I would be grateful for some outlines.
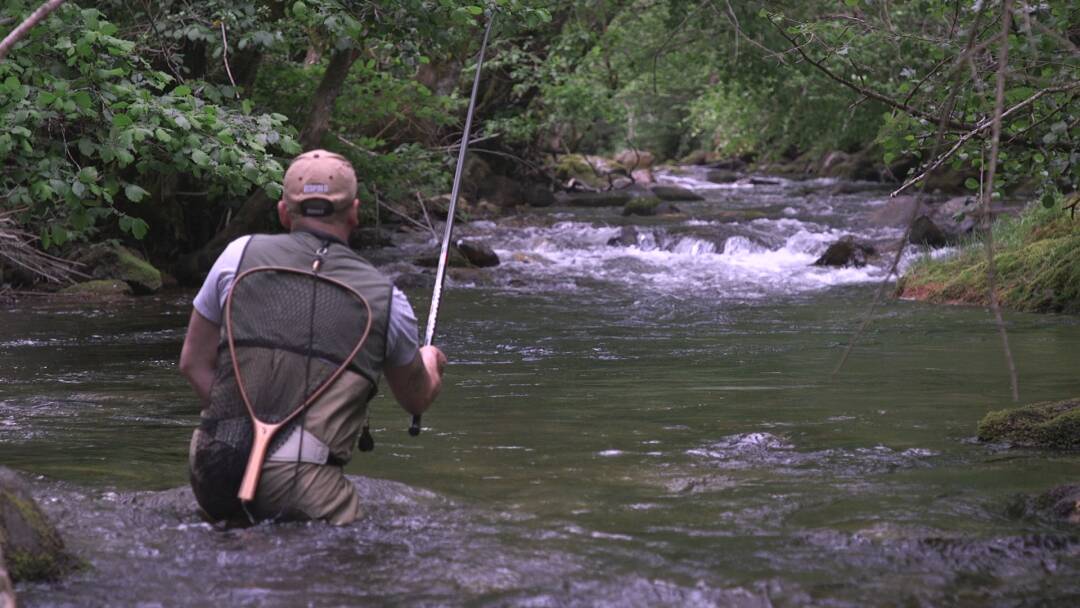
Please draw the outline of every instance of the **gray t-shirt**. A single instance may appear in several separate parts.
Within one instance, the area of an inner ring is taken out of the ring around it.
[[[229,244],[214,264],[193,303],[194,307],[199,314],[216,325],[221,325],[225,302],[232,285],[246,245],[251,235],[238,238]],[[393,292],[387,338],[387,358],[384,364],[388,367],[398,367],[410,364],[418,353],[417,321],[414,311],[405,295],[395,286]]]

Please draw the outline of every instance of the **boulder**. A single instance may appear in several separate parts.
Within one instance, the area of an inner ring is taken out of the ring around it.
[[[583,184],[587,187],[595,189],[608,187],[608,181],[606,175],[606,167],[601,167],[597,161],[580,154],[568,154],[561,157],[553,169],[556,176],[565,183],[573,182]]]
[[[722,184],[732,183],[738,181],[739,175],[735,171],[724,169],[712,169],[707,172],[705,176],[706,180],[713,183]]]
[[[638,215],[639,216],[648,216],[680,213],[679,209],[669,202],[664,202],[655,197],[641,197],[630,200],[624,207],[622,214],[624,216]]]
[[[112,279],[96,279],[71,285],[61,289],[59,293],[67,295],[92,296],[99,297],[122,296],[127,296],[133,293],[131,286],[123,281]]]
[[[927,215],[921,215],[914,222],[908,239],[911,244],[928,246],[934,248],[947,246],[951,241],[948,237]]]
[[[526,192],[517,180],[501,175],[492,175],[478,185],[478,197],[485,199],[501,208],[513,207],[525,201]]]
[[[74,567],[76,562],[66,551],[59,533],[48,520],[30,493],[28,484],[19,474],[5,467],[0,467],[0,551],[3,555],[9,576],[15,581],[48,580],[56,579]]]
[[[623,226],[619,235],[608,240],[607,245],[610,246],[622,246],[624,247],[637,245],[639,237],[639,231],[633,226]]]
[[[457,240],[455,247],[473,266],[480,267],[491,267],[499,265],[500,259],[490,246],[480,241],[462,240]]]
[[[1042,402],[1019,408],[994,411],[986,415],[978,424],[977,436],[980,441],[1006,442],[1016,446],[1064,450],[1080,450],[1080,398],[1054,402]]]
[[[1053,489],[1037,497],[1035,501],[1036,508],[1057,520],[1061,520],[1073,524],[1080,524],[1080,484],[1068,484]]]
[[[704,200],[703,197],[688,189],[675,186],[659,185],[655,185],[650,188],[653,195],[663,201],[699,201]]]
[[[394,285],[402,290],[423,289],[431,289],[434,283],[434,279],[433,275],[423,272],[403,272],[394,278]]]
[[[869,244],[857,241],[852,235],[847,235],[830,245],[821,257],[815,261],[813,265],[822,266],[849,267],[861,267],[867,265],[867,259],[877,254],[876,250]]]
[[[921,205],[915,195],[901,195],[887,200],[885,204],[876,209],[870,216],[869,220],[876,226],[905,227],[910,220],[914,206],[920,205],[919,213],[925,213],[926,207]]]
[[[554,194],[548,188],[534,184],[524,189],[524,202],[532,207],[547,207],[553,205],[556,201]]]
[[[463,170],[462,176],[461,189],[462,194],[468,198],[475,199],[479,198],[478,193],[480,188],[493,174],[491,167],[483,158],[475,154],[467,156]]]
[[[438,266],[441,250],[434,250],[429,253],[418,256],[412,262],[417,266],[431,268],[435,268]],[[456,247],[450,247],[448,254],[448,267],[466,268],[471,266],[469,261]]]
[[[708,167],[712,169],[724,170],[737,172],[745,170],[747,164],[745,160],[740,158],[733,158],[722,160],[709,162]]]
[[[651,169],[645,168],[647,169],[635,169],[631,174],[633,182],[638,184],[647,185],[655,183],[655,177]]]
[[[625,149],[614,155],[614,160],[628,170],[645,169],[652,167],[656,160],[654,155],[650,152],[642,150]]]
[[[762,177],[751,177],[748,182],[753,185],[780,185],[781,181],[777,179],[768,178]]]
[[[151,294],[162,288],[162,273],[136,253],[122,245],[108,244],[101,244],[91,247],[79,257],[78,261],[85,265],[87,271],[94,279],[114,279],[126,282],[136,294]]]
[[[577,192],[563,193],[556,198],[560,204],[578,207],[610,207],[623,206],[633,198],[634,194],[626,190],[620,190],[616,191],[594,192]]]

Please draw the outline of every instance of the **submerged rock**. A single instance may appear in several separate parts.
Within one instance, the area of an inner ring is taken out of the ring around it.
[[[490,246],[479,241],[459,240],[454,246],[468,262],[477,267],[491,267],[499,265],[500,259]]]
[[[133,292],[129,284],[119,280],[111,279],[98,279],[75,284],[61,289],[59,293],[71,295],[94,296],[124,296],[131,295]]]
[[[608,240],[607,245],[610,246],[630,246],[637,245],[639,237],[639,231],[633,226],[623,226],[619,235]]]
[[[436,250],[429,253],[418,256],[412,262],[419,267],[434,268],[438,266],[441,250]],[[457,248],[451,247],[448,253],[448,267],[457,268],[466,268],[471,266],[469,261]]]
[[[0,467],[0,546],[9,574],[14,581],[45,580],[56,579],[71,569],[75,562],[66,551],[60,535],[47,519],[30,493],[28,485],[19,474],[5,467]],[[0,598],[4,597],[0,583]]]
[[[611,207],[622,206],[634,198],[634,194],[625,190],[620,190],[616,191],[596,192],[577,192],[563,193],[556,199],[560,204],[578,207]]]
[[[650,187],[653,195],[663,201],[699,201],[704,200],[703,197],[688,189],[675,186],[665,186],[658,185]]]
[[[100,244],[92,247],[80,257],[79,261],[89,269],[89,273],[96,279],[116,279],[128,284],[136,294],[151,294],[162,288],[162,276],[160,271],[133,251],[121,245]]]
[[[855,240],[854,236],[848,235],[830,245],[822,256],[815,261],[813,265],[822,266],[853,267],[861,267],[867,265],[867,259],[876,255],[876,250],[872,245]]]
[[[633,199],[626,204],[621,215],[628,216],[634,215],[643,216],[649,216],[679,213],[681,211],[671,203],[662,201],[658,198],[654,197],[643,197]]]
[[[739,175],[735,171],[723,169],[713,169],[706,173],[705,178],[707,181],[718,184],[723,184],[732,183],[738,181]]]
[[[1017,446],[1064,450],[1080,450],[1080,398],[1061,401],[1038,403],[1019,408],[994,411],[989,413],[979,423],[977,433],[978,440],[992,442],[1007,442]]]

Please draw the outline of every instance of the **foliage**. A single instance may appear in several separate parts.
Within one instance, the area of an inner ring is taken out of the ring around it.
[[[118,28],[95,9],[81,9],[70,3],[36,28],[0,67],[0,152],[6,158],[0,184],[4,209],[21,209],[20,221],[39,228],[44,247],[117,229],[141,239],[149,229],[137,206],[153,197],[163,176],[185,174],[202,182],[213,197],[237,196],[255,187],[276,188],[283,169],[272,153],[294,154],[298,149],[281,114],[252,114],[249,104],[231,108],[206,101],[213,84],[191,81],[179,87],[172,76],[152,68],[134,53],[135,44],[117,37]],[[29,7],[8,3],[13,14],[25,13]]]

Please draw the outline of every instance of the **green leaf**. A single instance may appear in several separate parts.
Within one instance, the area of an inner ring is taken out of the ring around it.
[[[968,177],[964,183],[965,187],[970,190],[975,191],[979,189],[979,182],[976,178],[972,177]]]
[[[128,114],[123,113],[114,115],[112,122],[113,126],[119,129],[122,129],[132,125],[134,121]]]
[[[197,165],[201,167],[205,167],[208,166],[211,160],[210,156],[201,150],[195,149],[197,150],[192,151],[191,156],[192,161]]]
[[[483,14],[484,10],[481,6],[472,5],[465,7],[466,11],[473,15],[479,15]]]
[[[1055,206],[1056,200],[1053,194],[1048,192],[1049,193],[1044,194],[1041,200],[1041,203],[1044,208],[1050,209]]]
[[[148,224],[143,220],[139,218],[131,218],[130,230],[132,235],[138,240],[142,240],[148,231]]]
[[[78,91],[71,97],[79,108],[88,109],[92,106],[93,101],[91,95],[85,91]]]
[[[309,13],[308,7],[302,2],[298,1],[293,4],[292,9],[293,15],[297,17],[302,18],[306,17]]]
[[[150,193],[136,184],[127,184],[124,188],[124,193],[127,199],[135,203],[139,202]]]
[[[78,174],[77,177],[79,181],[84,184],[89,184],[95,182],[98,178],[98,173],[97,168],[90,166],[81,169]]]
[[[182,85],[175,88],[172,92],[173,96],[182,97],[190,96],[193,90],[188,86]]]

